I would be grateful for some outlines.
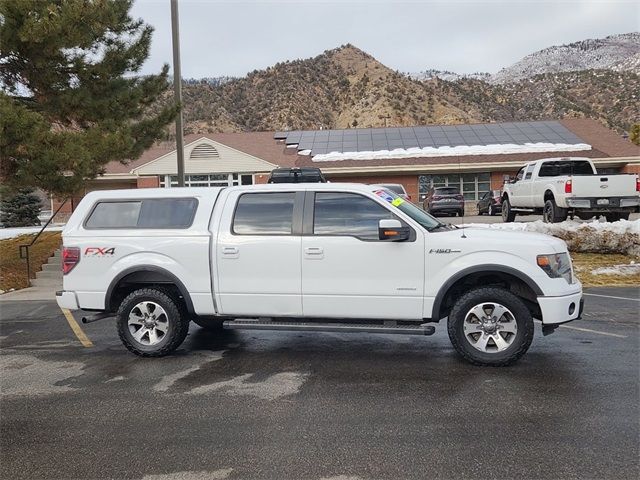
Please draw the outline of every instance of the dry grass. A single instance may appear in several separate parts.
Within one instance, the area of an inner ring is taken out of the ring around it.
[[[0,290],[7,291],[11,289],[18,289],[27,287],[28,283],[26,277],[26,261],[20,258],[19,251],[19,246],[30,243],[35,235],[22,235],[14,238],[0,240]],[[60,232],[45,232],[31,248],[30,253],[31,260],[30,262],[32,274],[40,270],[42,266],[61,244],[61,236]]]
[[[594,286],[640,286],[640,274],[624,275],[594,275],[590,272],[596,268],[607,267],[618,265],[629,264],[633,261],[638,263],[640,260],[636,257],[619,254],[585,253],[579,253],[573,252],[571,255],[573,261],[575,273],[585,287]]]

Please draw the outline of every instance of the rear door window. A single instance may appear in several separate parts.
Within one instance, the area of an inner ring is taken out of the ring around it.
[[[295,196],[295,192],[251,193],[241,195],[237,204],[232,226],[233,233],[240,235],[291,235],[292,231]]]

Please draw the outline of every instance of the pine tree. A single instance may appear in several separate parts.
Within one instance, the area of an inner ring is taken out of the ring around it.
[[[136,158],[164,134],[164,128],[176,115],[177,105],[156,106],[168,86],[166,64],[158,75],[136,76],[149,53],[152,28],[129,15],[132,0],[0,0],[0,166],[0,178],[11,186],[37,186],[61,196],[77,192],[87,180],[103,172],[104,164],[114,160],[123,161]]]
[[[4,196],[0,205],[0,223],[5,227],[20,227],[40,225],[39,215],[41,210],[41,203],[39,197],[34,193],[33,189],[21,189],[13,194]]]

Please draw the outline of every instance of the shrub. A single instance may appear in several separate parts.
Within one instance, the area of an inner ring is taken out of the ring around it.
[[[4,196],[0,206],[0,223],[5,227],[20,227],[40,225],[39,215],[41,210],[41,201],[32,189],[22,189],[11,195]]]

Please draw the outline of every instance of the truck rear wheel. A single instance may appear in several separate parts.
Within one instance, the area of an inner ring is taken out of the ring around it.
[[[557,206],[553,199],[549,199],[545,201],[543,212],[543,221],[546,223],[558,223],[566,220],[568,215],[567,209],[562,208]]]
[[[470,291],[461,297],[454,305],[448,317],[448,332],[451,343],[458,353],[470,363],[483,366],[505,366],[513,363],[526,353],[532,342],[534,331],[533,319],[526,305],[516,296],[503,288],[495,287],[482,287]]]
[[[507,197],[503,200],[502,207],[502,216],[503,222],[514,222],[514,221],[516,217],[516,212],[512,211],[510,203]]]
[[[158,288],[143,288],[134,291],[125,298],[120,305],[117,312],[117,325],[119,337],[127,349],[139,356],[152,357],[161,357],[171,353],[182,344],[188,332],[189,320],[183,307],[169,292]]]

